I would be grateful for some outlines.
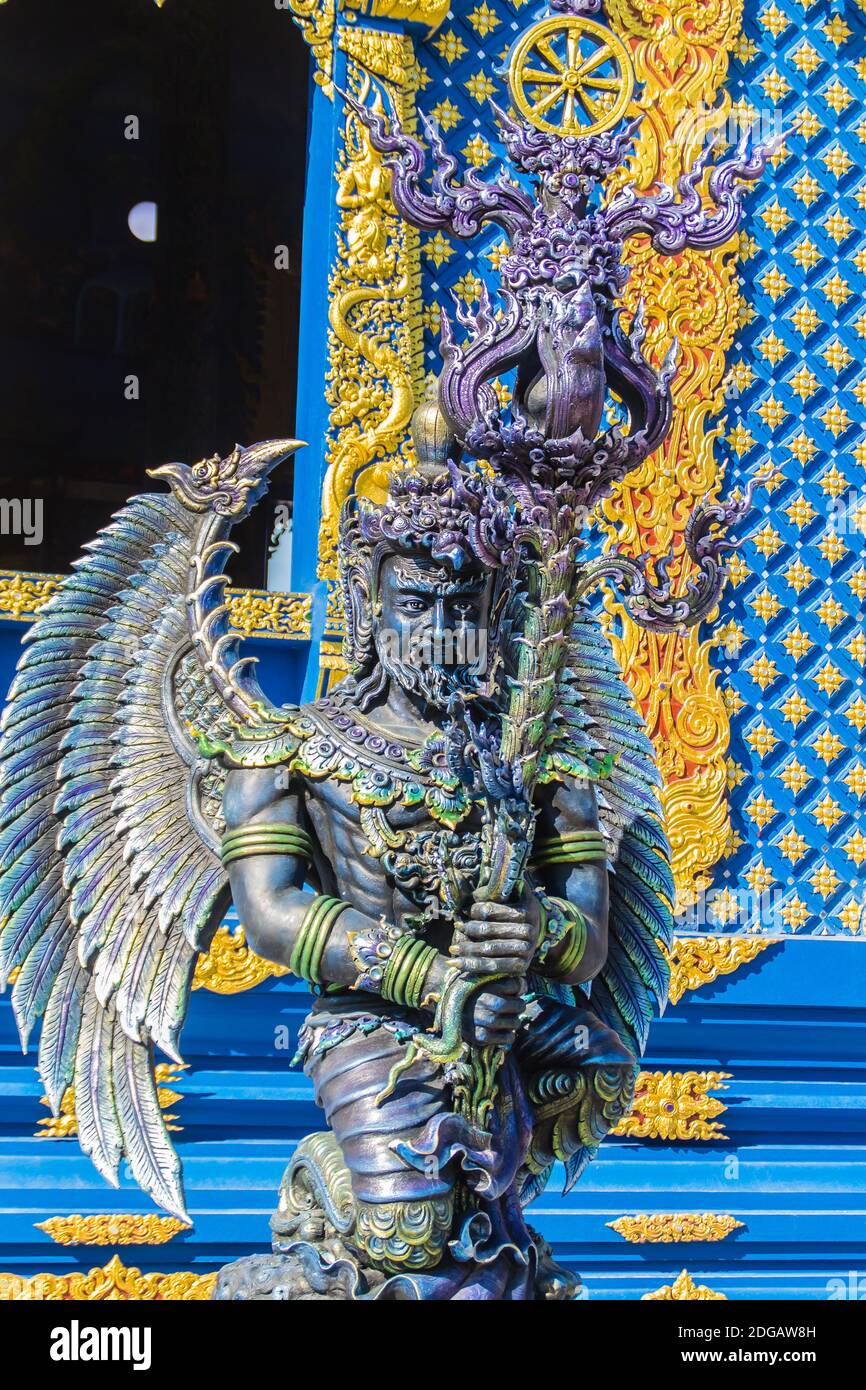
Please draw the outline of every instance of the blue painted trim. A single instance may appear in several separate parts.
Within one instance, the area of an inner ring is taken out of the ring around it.
[[[328,286],[330,269],[336,253],[336,210],[333,192],[333,171],[338,143],[339,108],[311,79],[311,105],[304,219],[299,354],[297,428],[299,436],[307,441],[307,447],[296,455],[294,492],[292,586],[297,591],[312,593],[312,633],[304,689],[305,699],[314,694],[318,670],[318,650],[325,623],[326,590],[317,577],[319,519],[329,419],[324,391],[328,364]]]

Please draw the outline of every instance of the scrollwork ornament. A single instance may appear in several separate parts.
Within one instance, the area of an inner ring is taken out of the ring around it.
[[[714,1291],[706,1286],[696,1284],[686,1269],[677,1276],[672,1285],[665,1285],[658,1289],[642,1296],[643,1301],[727,1301],[727,1296],[720,1292]]]
[[[719,431],[707,422],[720,405],[726,354],[736,330],[739,301],[733,242],[714,250],[685,250],[674,265],[642,238],[629,243],[626,255],[631,271],[625,299],[634,307],[643,304],[650,355],[658,362],[674,338],[680,343],[681,363],[674,386],[674,427],[661,449],[603,505],[612,545],[625,554],[660,553],[673,543],[675,584],[686,585],[691,567],[682,547],[688,515],[702,498],[718,496],[721,477],[712,452]],[[711,872],[729,840],[725,763],[730,734],[729,720],[709,657],[712,643],[688,634],[641,633],[620,605],[612,635],[647,722],[666,779],[663,794],[679,907],[689,906],[711,884]],[[706,139],[705,116],[722,87],[742,20],[742,0],[716,0],[706,5],[687,0],[612,0],[607,9],[612,25],[630,49],[638,80],[644,84],[638,145],[629,176],[641,190],[678,177],[694,163]],[[723,92],[716,116],[723,120],[731,101]]]
[[[606,1224],[628,1242],[634,1244],[663,1244],[697,1242],[718,1242],[724,1240],[736,1230],[744,1228],[744,1223],[729,1215],[720,1215],[712,1213],[652,1213],[619,1218]]]
[[[0,1301],[67,1301],[84,1302],[107,1301],[206,1301],[210,1299],[217,1277],[216,1273],[202,1275],[189,1272],[164,1273],[149,1271],[145,1273],[135,1267],[125,1267],[116,1253],[105,1266],[67,1274],[42,1273],[29,1277],[0,1273]]]
[[[168,1243],[174,1236],[190,1227],[176,1218],[149,1213],[118,1213],[96,1214],[90,1213],[86,1215],[55,1216],[35,1225],[47,1234],[55,1243],[64,1246],[87,1245],[160,1245]]]

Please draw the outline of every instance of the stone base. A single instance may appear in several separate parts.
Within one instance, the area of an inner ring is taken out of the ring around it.
[[[246,1257],[224,1267],[219,1273],[212,1296],[213,1300],[294,1301],[374,1301],[386,1280],[381,1272],[362,1265],[356,1256],[336,1237],[314,1243],[299,1241],[284,1251]],[[537,1300],[574,1301],[585,1297],[580,1277],[554,1263],[546,1243],[536,1236],[539,1261],[535,1296]]]
[[[329,1266],[323,1266],[319,1248],[299,1243],[297,1253],[256,1255],[244,1258],[224,1267],[219,1273],[212,1296],[212,1300],[295,1301],[352,1301],[374,1297],[376,1286],[384,1283],[384,1276],[377,1271],[364,1272],[348,1252]]]
[[[408,1280],[394,1279],[367,1265],[350,1246],[351,1229],[340,1231],[334,1223],[345,1218],[337,1211],[326,1208],[325,1202],[305,1181],[297,1182],[297,1170],[290,1165],[281,1185],[279,1207],[271,1219],[272,1253],[249,1256],[229,1264],[218,1273],[212,1300],[295,1301],[373,1301],[380,1297],[389,1301],[406,1301],[415,1298]],[[530,1231],[537,1259],[534,1293],[535,1300],[572,1301],[585,1297],[580,1278],[556,1264],[547,1243],[535,1231]]]

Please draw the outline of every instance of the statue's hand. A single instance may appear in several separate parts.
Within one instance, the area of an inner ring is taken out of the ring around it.
[[[472,995],[464,1008],[462,1033],[465,1041],[476,1046],[510,1048],[519,1029],[524,1003],[522,996],[525,986],[522,979],[508,978],[496,981]]]
[[[526,910],[492,902],[476,902],[472,907],[469,919],[457,924],[449,953],[453,963],[461,972],[471,975],[505,974],[514,977],[524,977],[535,953],[539,932],[538,924],[529,919]]]

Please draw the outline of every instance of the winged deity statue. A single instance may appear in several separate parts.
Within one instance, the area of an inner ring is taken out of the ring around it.
[[[80,1144],[106,1179],[116,1184],[122,1161],[159,1206],[187,1220],[180,1165],[162,1117],[153,1074],[156,1053],[177,1061],[194,968],[233,899],[253,948],[308,981],[315,995],[297,1050],[329,1127],[296,1147],[273,1220],[274,1251],[223,1270],[215,1296],[372,1299],[527,1299],[576,1297],[577,1277],[558,1266],[523,1215],[560,1163],[571,1185],[628,1107],[652,1014],[666,998],[673,890],[653,750],[588,594],[597,581],[619,582],[624,604],[642,624],[669,629],[706,617],[720,595],[725,528],[746,512],[750,498],[700,505],[685,532],[690,581],[674,590],[665,566],[588,550],[589,519],[597,503],[664,440],[670,426],[675,349],[657,371],[643,355],[643,312],[625,325],[617,303],[626,282],[623,242],[643,233],[661,253],[720,246],[736,231],[744,185],[762,172],[768,151],[745,145],[711,170],[708,149],[676,187],[601,196],[606,178],[625,161],[634,128],[553,134],[500,111],[501,134],[519,178],[460,175],[433,124],[426,123],[433,182],[425,184],[425,149],[377,106],[356,111],[390,170],[393,204],[409,223],[467,239],[492,222],[509,238],[495,298],[484,289],[477,312],[459,311],[463,342],[443,315],[439,394],[414,414],[415,464],[394,471],[386,503],[350,502],[342,523],[340,557],[350,675],[323,698],[302,706],[274,706],[229,627],[223,593],[231,530],[265,494],[269,473],[300,445],[284,439],[152,473],[169,488],[134,497],[92,543],[28,632],[6,710],[0,754],[0,975],[9,982],[23,1044],[39,1025],[38,1068],[53,1110],[73,1085]],[[492,383],[513,382],[508,404]]]

